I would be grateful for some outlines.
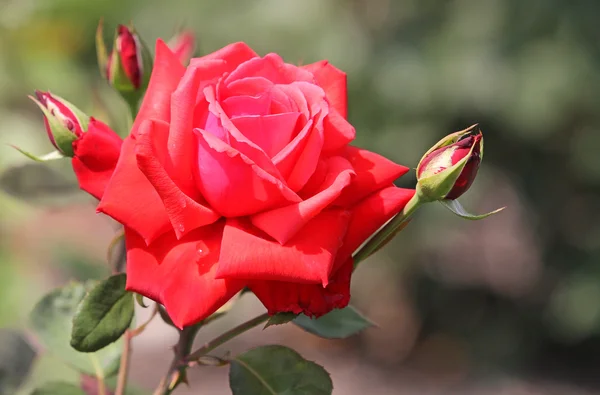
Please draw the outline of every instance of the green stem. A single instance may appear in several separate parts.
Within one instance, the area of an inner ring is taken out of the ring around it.
[[[186,366],[181,366],[181,361],[185,359],[190,352],[196,335],[202,325],[201,323],[183,329],[179,331],[179,340],[174,349],[175,355],[167,373],[162,379],[159,385],[153,394],[156,395],[168,395],[172,393],[179,384],[186,381],[185,374],[185,370]]]
[[[424,202],[419,198],[418,193],[415,193],[400,213],[399,213],[373,236],[365,245],[353,255],[354,267],[356,268],[360,262],[367,258],[388,242],[402,226],[406,224],[410,217]]]
[[[103,370],[96,356],[92,354],[88,354],[95,372],[95,374],[97,381],[97,389],[98,395],[106,395],[107,393],[105,383],[105,379]]]
[[[241,334],[265,322],[269,319],[269,313],[265,313],[243,323],[208,342],[203,346],[190,354],[184,359],[184,362],[188,363],[196,360],[210,352],[216,348]]]

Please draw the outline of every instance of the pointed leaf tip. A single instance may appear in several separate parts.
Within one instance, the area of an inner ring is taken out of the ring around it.
[[[445,207],[456,215],[462,218],[470,220],[480,220],[490,216],[499,213],[507,207],[502,207],[493,211],[484,214],[478,215],[471,214],[465,210],[458,200],[441,200],[440,203]]]

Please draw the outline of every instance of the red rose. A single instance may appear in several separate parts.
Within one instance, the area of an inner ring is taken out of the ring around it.
[[[192,59],[186,69],[160,39],[150,84],[130,136],[125,140],[117,166],[98,208],[126,226],[128,288],[164,304],[174,323],[181,327],[206,318],[245,286],[249,286],[271,313],[287,311],[317,316],[348,304],[353,251],[377,229],[401,209],[415,192],[394,187],[391,182],[409,170],[376,154],[348,145],[354,138],[355,130],[346,120],[346,75],[325,61],[301,67],[285,63],[275,53],[260,57],[245,44],[235,43],[204,57]]]

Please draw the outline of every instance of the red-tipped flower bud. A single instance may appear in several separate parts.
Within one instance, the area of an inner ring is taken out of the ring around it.
[[[183,65],[187,66],[195,50],[196,43],[194,33],[190,31],[182,31],[169,40],[168,45],[175,55],[179,58]]]
[[[454,200],[467,191],[475,179],[483,154],[483,137],[480,131],[474,132],[475,125],[465,130],[450,135],[441,140],[424,155],[417,168],[418,191],[424,199],[429,201],[440,200]]]
[[[103,25],[100,23],[97,30],[96,39],[97,51],[99,66],[102,73],[113,87],[130,103],[137,103],[137,101],[143,94],[148,84],[152,68],[152,63],[151,56],[146,46],[144,45],[132,26],[129,27],[122,25],[117,26],[112,52],[108,55],[103,38]]]
[[[87,129],[90,119],[90,117],[85,114],[71,103],[57,96],[53,95],[49,92],[35,91],[36,98],[31,97],[38,105],[44,114],[44,119],[45,127],[51,142],[64,156],[73,156],[73,142],[80,137]]]

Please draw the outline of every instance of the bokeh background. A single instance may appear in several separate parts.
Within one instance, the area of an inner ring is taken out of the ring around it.
[[[191,28],[198,36],[198,53],[207,53],[234,41],[247,41],[258,53],[278,52],[290,63],[308,63],[325,58],[349,74],[349,118],[359,131],[356,143],[414,168],[423,152],[443,136],[478,122],[485,135],[486,155],[476,183],[461,200],[470,211],[481,212],[507,205],[505,212],[480,222],[462,221],[437,204],[426,207],[389,246],[361,266],[353,281],[353,303],[379,326],[346,341],[322,341],[291,326],[253,330],[222,350],[240,351],[257,344],[281,342],[292,346],[331,371],[336,394],[600,394],[600,71],[600,2],[592,0],[301,0],[205,0],[0,0],[0,241],[0,327],[25,328],[29,311],[42,294],[73,279],[99,278],[107,274],[105,253],[117,225],[94,213],[94,201],[74,187],[68,161],[41,166],[29,162],[6,144],[14,144],[39,154],[50,151],[39,110],[27,97],[34,89],[51,90],[125,133],[125,106],[98,75],[93,34],[101,16],[108,30],[131,19],[146,42],[152,44],[158,36],[168,39],[180,25]],[[153,389],[170,361],[176,333],[157,319],[143,336],[135,340],[132,380],[139,388]],[[19,395],[50,379],[78,380],[76,374],[49,355],[38,357]],[[202,368],[191,372],[191,387],[179,393],[228,394],[226,368]],[[228,317],[200,333],[199,342],[262,310],[253,296],[245,296]],[[399,180],[398,185],[414,187],[413,171]],[[5,355],[0,364],[5,371],[15,361]]]

